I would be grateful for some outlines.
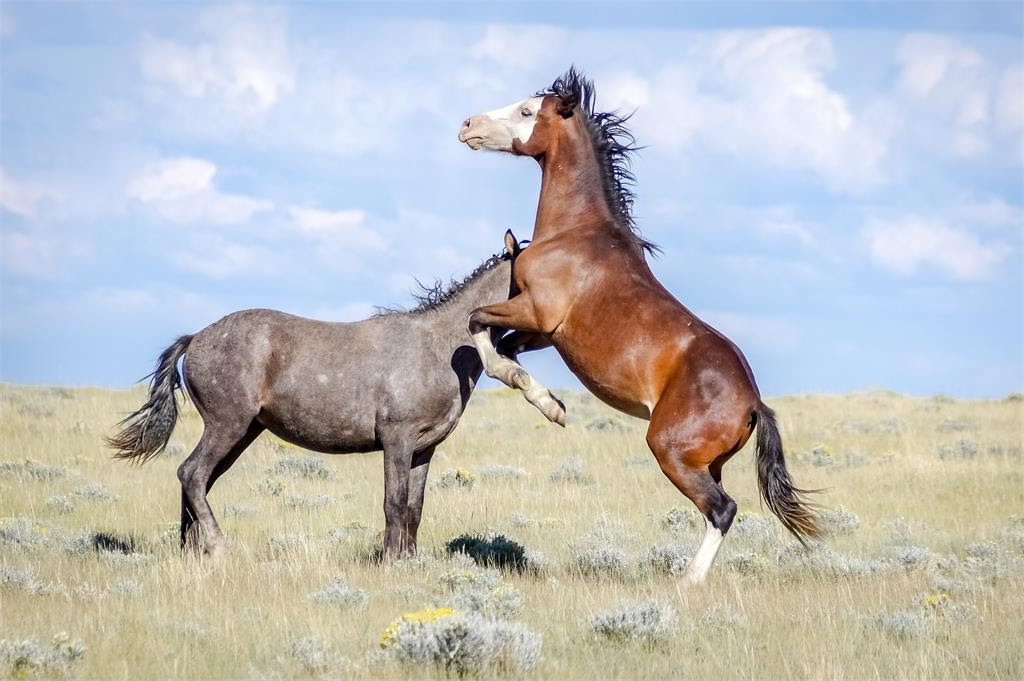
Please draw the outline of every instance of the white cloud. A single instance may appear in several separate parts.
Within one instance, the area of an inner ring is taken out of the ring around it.
[[[173,253],[170,258],[181,268],[201,274],[214,279],[224,279],[235,276],[263,276],[278,269],[282,259],[269,249],[262,246],[229,241],[219,238],[214,238],[194,244],[190,249]]]
[[[1000,243],[983,243],[971,232],[951,227],[940,220],[912,215],[900,219],[890,220],[872,218],[864,227],[863,234],[871,257],[880,267],[904,276],[911,276],[924,266],[931,266],[957,280],[970,281],[987,279],[993,270],[1009,253],[1009,247]]]
[[[1005,69],[998,82],[995,106],[995,115],[997,123],[1001,130],[1008,132],[1017,132],[1024,128],[1024,65],[1016,64]]]
[[[147,203],[178,200],[199,193],[213,190],[212,181],[217,169],[213,163],[201,159],[189,158],[181,158],[162,161],[152,165],[145,174],[129,185],[129,196]]]
[[[2,168],[0,168],[0,207],[12,213],[29,218],[35,217],[37,205],[40,201],[49,198],[57,198],[57,193],[52,189],[35,184],[17,181]]]
[[[911,132],[923,138],[926,145],[958,157],[976,157],[987,152],[992,147],[993,93],[996,85],[993,68],[979,52],[950,36],[920,33],[905,36],[897,48],[895,58],[899,71],[897,89],[908,118],[914,121]],[[1009,71],[1006,87],[1007,99],[995,104],[997,117],[1011,115],[1015,105],[1012,96],[1014,75]]]
[[[899,79],[902,86],[910,93],[918,97],[926,97],[938,90],[946,83],[962,74],[976,71],[982,67],[984,61],[978,53],[950,37],[931,34],[915,33],[904,38],[897,49],[896,60],[901,69]]]
[[[333,243],[339,246],[356,250],[370,249],[377,250],[385,248],[388,243],[381,235],[366,225],[366,215],[364,211],[356,209],[352,210],[330,211],[295,206],[290,208],[289,212],[295,226],[300,233],[308,237]]]
[[[988,196],[984,198],[971,198],[962,200],[953,204],[949,209],[950,213],[974,226],[1001,229],[1009,228],[1020,230],[1024,225],[1024,208],[1020,205],[1011,205],[998,196]]]
[[[47,278],[54,273],[58,258],[58,243],[53,239],[45,236],[30,234],[23,232],[5,232],[2,237],[2,243],[3,269],[5,273],[14,273],[43,278]]]
[[[274,208],[271,202],[246,196],[222,193],[215,189],[213,180],[218,170],[213,163],[202,159],[184,157],[163,160],[150,164],[143,173],[129,184],[127,190],[129,197],[154,207],[156,211],[168,220],[183,223],[206,221],[216,224],[229,224],[243,222],[250,219],[254,214]]]
[[[476,59],[484,59],[494,62],[500,66],[512,67],[520,71],[528,71],[555,55],[559,46],[564,44],[566,34],[564,30],[547,26],[529,25],[493,24],[486,27],[483,35],[470,49],[471,56]]]
[[[150,39],[144,47],[142,63],[144,74],[150,82],[191,98],[210,98],[238,114],[257,116],[273,107],[283,95],[295,88],[295,67],[290,56],[286,15],[276,8],[235,6],[207,9],[200,15],[199,28],[204,40],[190,44],[157,39]]]
[[[640,130],[642,142],[675,150],[698,143],[748,160],[754,159],[780,167],[811,170],[837,191],[859,193],[882,182],[890,122],[876,111],[854,112],[843,96],[827,84],[825,76],[835,66],[832,45],[827,32],[807,29],[772,29],[721,33],[696,41],[683,61],[665,66],[649,77],[630,72],[613,74],[602,87],[602,107],[630,109],[640,107],[634,121]]]

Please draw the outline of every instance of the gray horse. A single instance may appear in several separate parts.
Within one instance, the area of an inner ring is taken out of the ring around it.
[[[428,290],[413,311],[390,310],[356,323],[325,323],[270,310],[248,310],[232,313],[195,334],[182,336],[162,353],[152,378],[148,401],[119,424],[120,431],[108,440],[117,457],[143,462],[163,451],[178,418],[174,390],[181,385],[177,365],[180,357],[185,388],[205,422],[199,444],[177,470],[182,487],[180,536],[182,547],[216,557],[224,551],[224,539],[206,497],[213,484],[266,428],[288,442],[326,454],[384,450],[385,557],[414,553],[429,464],[435,448],[454,430],[483,369],[465,324],[472,309],[509,298],[512,262],[520,249],[510,231],[506,234],[506,253],[491,257],[460,283]]]

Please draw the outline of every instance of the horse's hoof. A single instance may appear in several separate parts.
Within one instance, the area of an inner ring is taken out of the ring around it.
[[[550,421],[564,427],[566,422],[566,412],[563,404],[548,390],[539,384],[532,390],[524,391],[524,395],[528,401],[532,404]]]
[[[224,560],[226,553],[225,547],[219,543],[211,546],[206,547],[203,553],[203,559],[211,562],[212,563],[219,563]]]

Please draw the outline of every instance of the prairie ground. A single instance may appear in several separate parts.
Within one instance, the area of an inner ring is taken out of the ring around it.
[[[387,677],[435,678],[476,671],[568,680],[600,678],[1017,679],[1024,677],[1024,403],[1019,396],[967,403],[943,397],[913,398],[889,392],[782,397],[767,401],[777,411],[793,477],[802,487],[819,488],[830,538],[804,550],[759,505],[750,444],[726,466],[724,483],[741,511],[705,587],[678,589],[679,574],[703,533],[703,524],[659,470],[644,443],[645,423],[615,413],[586,395],[566,395],[568,428],[551,426],[516,394],[494,390],[475,394],[461,423],[433,461],[417,559],[384,566],[370,559],[383,525],[381,454],[316,457],[264,434],[210,492],[212,505],[229,540],[228,558],[217,564],[181,557],[177,544],[179,490],[175,469],[200,436],[202,421],[187,403],[166,454],[141,467],[113,460],[101,441],[121,415],[143,403],[144,391],[0,386],[0,675],[116,679]],[[504,535],[527,548],[529,570],[494,572],[448,556],[444,544],[463,533]],[[449,667],[425,641],[431,622],[459,619],[470,661]]]

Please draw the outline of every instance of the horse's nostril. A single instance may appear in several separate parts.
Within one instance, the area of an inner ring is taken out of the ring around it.
[[[469,128],[471,122],[469,118],[468,118],[466,119],[465,119],[462,125],[463,129]]]

